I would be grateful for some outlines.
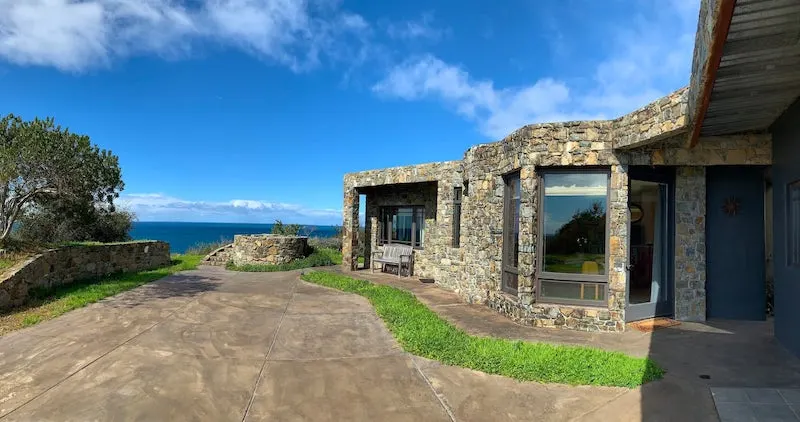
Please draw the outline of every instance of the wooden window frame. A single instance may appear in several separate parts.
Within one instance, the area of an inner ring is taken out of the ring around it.
[[[425,230],[424,224],[425,218],[425,207],[422,205],[393,205],[391,206],[380,206],[380,226],[378,244],[381,245],[396,243],[401,244],[409,244],[409,243],[395,240],[391,238],[392,228],[392,224],[391,220],[387,220],[387,216],[399,209],[404,208],[408,208],[412,209],[412,218],[411,239],[410,246],[415,249],[424,249],[424,237],[417,242],[416,231],[417,213],[421,213],[423,225],[422,231]]]
[[[516,170],[503,175],[504,188],[503,193],[503,233],[501,253],[501,291],[516,296],[518,295],[519,281],[519,232],[515,240],[511,236],[511,232],[513,228],[512,215],[512,204],[514,200],[512,191],[511,182],[515,180],[519,187],[517,198],[521,206],[522,191],[521,174],[520,170]],[[509,287],[506,282],[506,272],[516,275],[517,283],[517,288]],[[510,242],[516,242],[517,248],[517,255],[513,256],[506,248]],[[521,217],[518,213],[516,216],[516,223],[521,226]],[[512,267],[508,261],[510,259],[517,261],[516,267]]]
[[[611,182],[610,184],[611,170],[607,167],[572,167],[568,168],[538,168],[538,182],[539,190],[538,194],[537,227],[538,232],[537,241],[537,266],[540,270],[536,272],[536,302],[547,303],[582,306],[607,306],[608,295],[609,261],[609,248],[610,210]],[[544,267],[545,244],[544,223],[545,195],[545,177],[549,174],[606,174],[605,246],[604,250],[605,258],[605,274],[599,275],[549,272],[541,271]],[[605,296],[598,300],[587,300],[556,298],[542,296],[541,281],[587,283],[605,284]]]

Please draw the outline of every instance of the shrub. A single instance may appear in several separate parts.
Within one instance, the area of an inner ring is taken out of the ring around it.
[[[327,249],[331,249],[341,251],[342,245],[342,241],[341,237],[311,237],[308,242],[310,247],[316,249],[322,248]]]
[[[116,242],[130,240],[130,232],[135,215],[129,211],[109,209],[89,203],[78,204],[74,203],[57,202],[44,207],[38,207],[27,212],[19,219],[19,226],[14,235],[24,242],[39,244],[59,244],[69,242]]]
[[[272,234],[290,236],[297,236],[301,230],[301,226],[297,224],[285,224],[280,220],[275,220],[271,232]]]

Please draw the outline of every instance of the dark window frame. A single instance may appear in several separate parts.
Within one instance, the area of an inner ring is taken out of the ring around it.
[[[786,209],[787,259],[787,266],[792,267],[800,267],[800,180],[795,181],[787,184],[786,197],[786,201],[787,205]]]
[[[538,232],[537,241],[537,268],[540,270],[536,272],[536,302],[547,303],[584,306],[606,307],[609,293],[608,288],[610,272],[609,263],[609,231],[610,221],[611,171],[610,167],[575,167],[565,168],[556,167],[552,168],[539,168],[538,173],[538,193],[537,228]],[[548,272],[542,271],[544,262],[545,246],[544,221],[545,197],[545,177],[549,174],[592,174],[606,174],[606,193],[605,246],[604,250],[605,258],[605,274],[600,275]],[[542,296],[542,282],[550,282],[596,283],[605,285],[605,295],[600,300],[588,300],[557,298]]]
[[[416,231],[417,213],[421,214],[421,219],[423,226],[420,232],[424,234],[425,226],[425,206],[421,205],[392,205],[390,206],[380,206],[379,210],[380,220],[380,227],[378,239],[378,244],[382,245],[395,243],[409,245],[416,249],[424,249],[424,235],[422,239],[416,239]],[[412,209],[412,225],[411,234],[412,242],[399,241],[391,238],[391,221],[387,221],[387,216],[401,208],[408,208]]]
[[[503,195],[503,227],[501,271],[501,290],[506,293],[516,296],[518,295],[519,281],[519,233],[521,218],[520,213],[511,205],[514,200],[512,183],[515,181],[518,188],[516,200],[518,209],[521,205],[522,192],[521,173],[519,169],[503,175],[504,188]],[[506,273],[513,275],[516,279],[516,287],[509,286],[507,282]],[[514,227],[512,212],[516,215],[516,240],[511,237],[510,229]],[[515,242],[516,247],[513,252],[507,248],[510,242]],[[511,266],[509,260],[513,260],[516,265]]]
[[[462,187],[454,187],[453,192],[453,219],[452,242],[452,248],[460,248],[461,226],[462,209],[463,193],[464,191]]]

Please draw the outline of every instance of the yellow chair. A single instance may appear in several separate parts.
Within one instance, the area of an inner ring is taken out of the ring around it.
[[[584,261],[582,265],[582,274],[591,274],[595,275],[599,274],[599,267],[596,261]]]

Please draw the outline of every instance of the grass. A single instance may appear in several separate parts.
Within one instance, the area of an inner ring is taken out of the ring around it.
[[[174,255],[172,265],[153,270],[137,272],[117,274],[102,278],[75,282],[49,289],[36,289],[29,292],[29,301],[24,305],[0,314],[0,335],[54,318],[70,311],[98,301],[102,299],[156,280],[177,272],[196,268],[203,257],[198,255]]]
[[[506,376],[519,380],[582,385],[618,386],[631,388],[662,377],[664,371],[648,358],[634,358],[621,353],[585,347],[551,345],[469,335],[440,317],[416,299],[413,294],[390,286],[379,285],[333,273],[315,271],[302,275],[303,280],[363,296],[369,300],[390,331],[406,351],[419,356],[439,361],[443,363]]]
[[[226,265],[227,269],[235,271],[252,272],[268,272],[287,271],[306,268],[336,265],[340,265],[342,261],[342,256],[341,252],[335,249],[323,248],[316,248],[312,254],[304,258],[295,260],[285,264],[274,265],[268,264],[253,264],[237,265],[230,262]]]

